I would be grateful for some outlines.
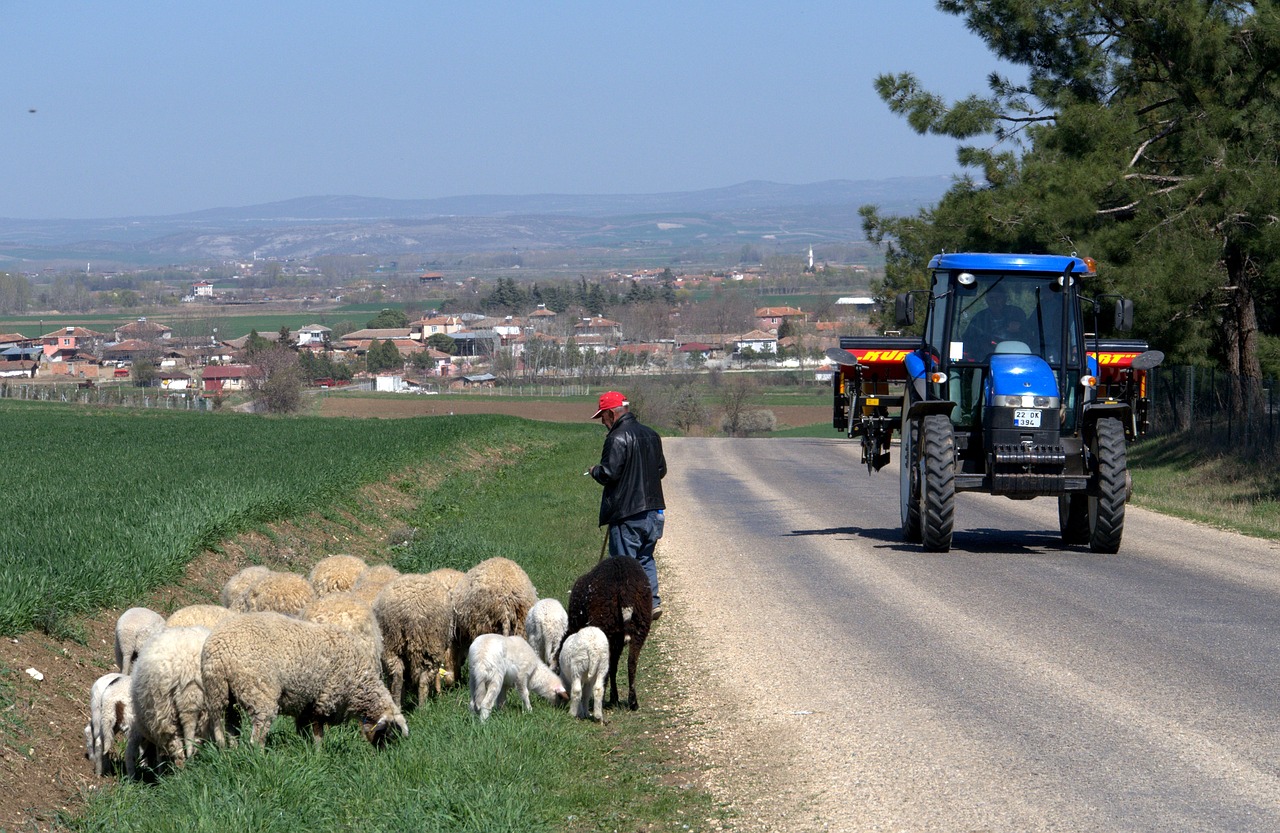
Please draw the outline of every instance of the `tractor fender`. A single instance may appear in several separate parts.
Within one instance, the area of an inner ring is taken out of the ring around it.
[[[1135,438],[1133,409],[1128,402],[1090,402],[1084,404],[1082,419],[1082,426],[1084,430],[1091,433],[1098,420],[1105,418],[1117,418],[1124,427],[1127,442],[1132,442]]]
[[[939,400],[919,400],[911,404],[907,412],[907,419],[912,420],[935,414],[949,415],[957,406],[954,401],[937,399]]]

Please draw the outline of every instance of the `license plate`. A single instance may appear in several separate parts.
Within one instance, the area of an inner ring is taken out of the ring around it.
[[[1016,409],[1014,412],[1014,423],[1015,427],[1037,428],[1041,426],[1041,411],[1037,409]]]

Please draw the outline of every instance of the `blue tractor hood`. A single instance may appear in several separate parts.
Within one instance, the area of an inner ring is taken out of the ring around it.
[[[1047,362],[1038,356],[1021,354],[996,354],[991,356],[988,389],[990,396],[1016,396],[1029,395],[1051,397],[1059,397],[1057,378]]]

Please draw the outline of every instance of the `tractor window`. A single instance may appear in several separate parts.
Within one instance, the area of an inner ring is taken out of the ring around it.
[[[944,341],[945,335],[945,324],[949,316],[949,302],[951,297],[949,292],[948,275],[944,272],[935,273],[933,279],[932,294],[933,309],[928,318],[928,327],[925,336],[926,342],[937,352],[938,356],[947,355],[947,347]]]
[[[993,353],[1023,353],[1040,356],[1053,363],[1059,361],[1064,293],[1053,285],[1053,276],[980,274],[970,286],[957,285],[954,323],[950,348],[952,360],[962,364],[986,364]],[[1077,333],[1073,315],[1068,329],[1074,356]]]

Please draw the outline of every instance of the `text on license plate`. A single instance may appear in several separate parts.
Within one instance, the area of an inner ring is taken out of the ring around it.
[[[1014,426],[1018,427],[1037,428],[1041,426],[1041,411],[1037,409],[1015,409],[1014,414]]]

